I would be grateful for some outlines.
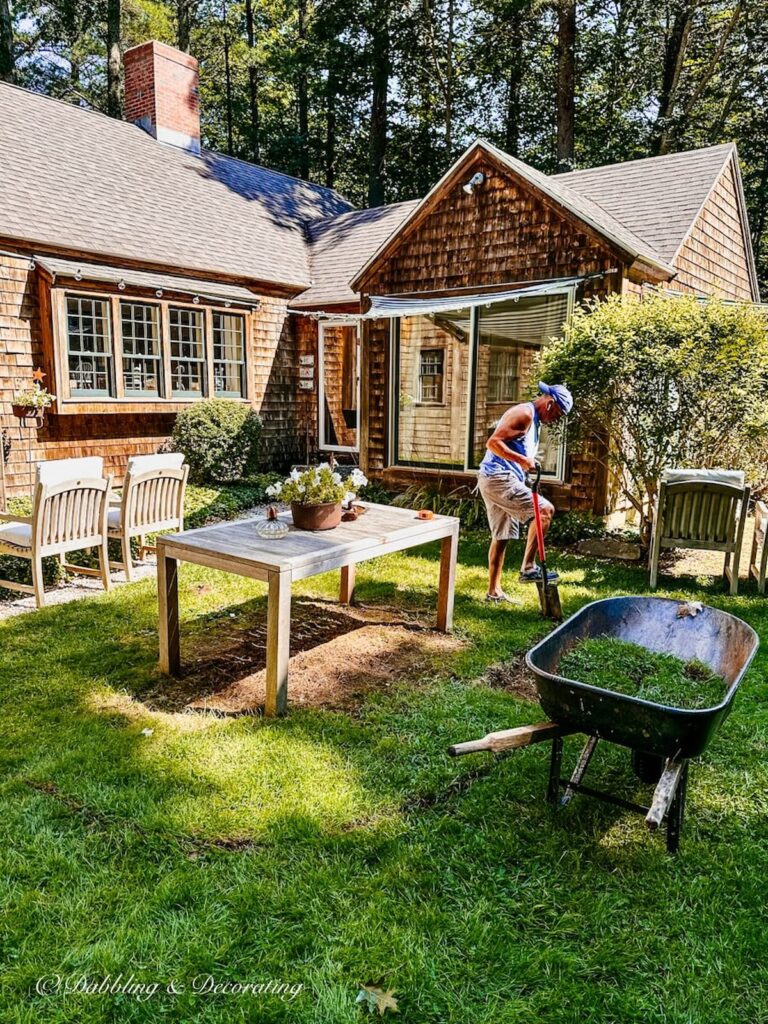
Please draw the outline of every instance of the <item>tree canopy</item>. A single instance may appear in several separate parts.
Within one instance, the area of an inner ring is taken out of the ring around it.
[[[208,147],[334,186],[357,204],[376,204],[423,196],[471,139],[480,134],[544,171],[596,165],[730,141],[739,145],[756,254],[764,287],[768,279],[768,8],[761,0],[346,0],[0,0],[0,77],[120,116],[120,51],[151,37],[188,49],[200,60],[203,140]]]

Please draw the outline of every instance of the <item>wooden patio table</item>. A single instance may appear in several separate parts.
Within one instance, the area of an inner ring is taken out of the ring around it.
[[[185,561],[264,581],[268,584],[266,686],[266,715],[282,714],[287,707],[291,582],[339,568],[341,572],[340,602],[344,604],[352,602],[356,563],[441,539],[437,617],[437,629],[446,632],[452,630],[456,562],[460,522],[456,517],[436,515],[430,520],[419,519],[415,511],[396,507],[367,504],[365,514],[330,531],[310,532],[294,529],[289,512],[279,515],[292,526],[289,535],[279,539],[262,539],[257,533],[254,519],[229,522],[157,538],[160,669],[170,675],[180,671],[180,641],[178,595],[178,561]]]

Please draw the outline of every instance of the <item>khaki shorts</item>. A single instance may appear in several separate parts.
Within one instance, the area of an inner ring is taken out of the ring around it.
[[[516,475],[503,473],[491,476],[478,475],[478,488],[485,504],[492,538],[497,540],[516,539],[520,536],[520,524],[526,525],[534,516],[532,492]]]

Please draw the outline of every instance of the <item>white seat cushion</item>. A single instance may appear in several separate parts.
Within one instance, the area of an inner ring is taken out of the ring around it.
[[[27,524],[17,523],[6,523],[0,522],[0,546],[6,544],[20,548],[30,549],[32,541],[32,533],[31,526]]]
[[[103,479],[103,458],[98,456],[81,458],[57,460],[39,463],[37,467],[37,481],[43,484],[53,485],[76,480],[87,479]]]
[[[743,488],[745,480],[743,471],[712,469],[667,469],[662,472],[662,481],[669,484],[694,481],[698,480],[710,482],[726,484]]]
[[[109,510],[108,515],[108,530],[119,530],[121,525],[121,508],[114,508]]]
[[[184,462],[184,455],[180,453],[168,452],[150,455],[136,456],[129,458],[127,468],[128,472],[136,475],[159,469],[181,469]]]

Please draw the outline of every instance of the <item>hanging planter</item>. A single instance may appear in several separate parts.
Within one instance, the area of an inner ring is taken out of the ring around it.
[[[342,502],[352,502],[358,489],[366,485],[367,479],[358,468],[344,479],[328,462],[301,472],[295,468],[283,483],[276,483],[266,490],[270,496],[290,503],[294,526],[301,530],[314,531],[329,530],[338,526],[342,519]]]

